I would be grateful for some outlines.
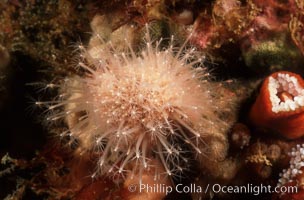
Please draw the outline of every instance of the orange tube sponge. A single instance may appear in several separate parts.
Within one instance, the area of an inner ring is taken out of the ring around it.
[[[289,139],[293,139],[298,138],[304,135],[304,82],[301,76],[297,74],[285,71],[281,71],[272,74],[264,80],[263,84],[261,88],[260,93],[250,111],[249,118],[252,124],[259,127],[269,129],[275,131],[279,133],[283,136]]]

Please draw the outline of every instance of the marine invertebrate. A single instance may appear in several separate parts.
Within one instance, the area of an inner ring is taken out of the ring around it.
[[[273,165],[271,161],[268,156],[268,149],[267,145],[258,141],[258,142],[249,147],[249,149],[247,150],[245,162],[246,162],[246,166],[251,172],[255,174],[255,178],[266,179],[270,177],[272,173],[272,167]]]
[[[294,139],[303,136],[304,132],[303,118],[304,118],[303,112],[304,100],[304,82],[301,76],[297,74],[285,71],[281,71],[272,74],[264,80],[263,84],[260,90],[260,93],[257,98],[250,111],[249,116],[250,121],[255,125],[259,127],[269,129],[275,131],[279,133],[283,136],[290,139]]]
[[[273,200],[277,199],[286,200],[290,199],[293,200],[298,200],[303,199],[304,195],[303,184],[304,184],[303,177],[304,161],[303,157],[304,153],[304,144],[299,144],[295,146],[297,147],[292,148],[291,152],[288,154],[290,158],[289,164],[289,168],[285,169],[279,174],[280,178],[279,178],[277,186],[280,187],[287,187],[290,189],[284,192],[282,190],[280,193],[276,194],[273,195]]]
[[[290,165],[288,169],[284,169],[282,173],[280,174],[280,178],[278,181],[278,185],[281,186],[291,182],[294,182],[297,176],[303,173],[304,161],[303,157],[304,153],[304,144],[300,145],[299,144],[294,148],[292,148],[291,153],[290,151],[289,155],[291,158],[289,162]],[[299,182],[298,184],[304,184],[300,182]]]
[[[285,150],[285,149],[280,142],[281,141],[272,140],[274,139],[270,137],[268,141],[267,139],[262,141],[259,139],[252,144],[247,148],[246,149],[244,156],[246,165],[245,164],[246,169],[251,171],[256,176],[252,176],[250,175],[246,177],[250,180],[261,181],[269,180],[273,175],[277,167],[284,158],[285,154],[281,152]],[[283,148],[284,150],[281,149]]]
[[[232,128],[230,136],[230,141],[233,147],[237,149],[243,149],[244,147],[249,145],[250,139],[251,138],[250,131],[247,126],[243,125],[245,124],[237,123]]]
[[[161,42],[157,42],[154,47],[147,33],[146,38],[146,47],[138,54],[134,52],[128,40],[124,41],[129,48],[129,53],[117,51],[110,42],[96,48],[92,47],[89,52],[83,48],[85,60],[78,64],[87,72],[82,76],[67,78],[61,86],[62,93],[56,101],[44,102],[37,102],[37,104],[46,104],[51,112],[48,118],[49,122],[64,119],[68,126],[68,130],[62,133],[61,136],[75,137],[83,150],[89,152],[93,151],[98,154],[98,168],[93,176],[112,173],[119,176],[124,176],[125,172],[140,176],[145,170],[154,170],[156,180],[163,173],[171,176],[180,174],[188,166],[189,158],[189,150],[201,155],[206,153],[209,146],[213,146],[210,140],[209,145],[204,143],[204,138],[211,136],[215,138],[222,127],[227,125],[219,118],[215,111],[216,107],[212,99],[217,95],[211,92],[212,85],[205,79],[208,75],[202,66],[192,68],[196,64],[200,64],[201,60],[193,57],[195,49],[186,49],[182,47],[176,52],[173,45],[173,38],[170,46],[166,49],[159,50]],[[160,171],[150,162],[156,158],[162,165],[164,170]],[[211,155],[221,156],[223,149],[209,149],[209,152],[217,151]]]

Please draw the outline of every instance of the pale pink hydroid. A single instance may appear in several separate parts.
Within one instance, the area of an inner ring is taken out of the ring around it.
[[[154,47],[147,36],[146,48],[140,54],[134,53],[130,46],[128,53],[117,52],[109,43],[83,52],[86,64],[81,61],[80,66],[88,72],[83,76],[68,78],[61,87],[63,92],[59,101],[52,103],[48,108],[54,112],[50,115],[49,120],[65,119],[69,130],[61,134],[74,137],[79,141],[82,148],[88,151],[97,152],[99,156],[98,161],[98,169],[94,175],[102,175],[110,173],[117,173],[122,175],[126,172],[141,176],[142,170],[155,170],[156,179],[162,173],[172,176],[176,175],[184,170],[188,162],[187,152],[190,148],[193,153],[204,154],[203,143],[204,136],[210,134],[214,122],[218,121],[210,93],[211,86],[206,79],[207,75],[201,66],[192,67],[200,64],[200,60],[193,57],[194,49],[182,48],[175,52],[173,46],[160,50],[160,41]],[[160,167],[155,167],[151,164],[153,159],[158,159],[162,164],[163,172],[159,171]]]

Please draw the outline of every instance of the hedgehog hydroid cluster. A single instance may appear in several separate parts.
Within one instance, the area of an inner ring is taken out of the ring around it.
[[[160,50],[161,40],[153,46],[148,33],[146,39],[146,47],[139,53],[134,52],[129,42],[125,41],[129,48],[129,52],[119,52],[112,46],[110,42],[89,51],[83,49],[84,61],[79,64],[87,73],[83,76],[66,79],[61,89],[64,93],[60,95],[60,100],[49,105],[49,110],[53,111],[48,119],[52,121],[63,119],[67,122],[69,130],[60,135],[68,135],[77,139],[83,150],[99,154],[97,169],[93,176],[114,173],[122,176],[126,173],[142,176],[143,170],[155,170],[155,179],[161,174],[172,176],[180,174],[188,165],[189,159],[188,152],[190,148],[193,154],[205,154],[209,145],[202,145],[205,137],[213,134],[214,122],[220,121],[215,113],[215,109],[210,92],[211,87],[206,78],[207,74],[202,66],[192,67],[202,61],[198,59],[193,59],[194,48],[187,49],[183,47],[175,52],[172,38],[170,47]],[[162,166],[153,166],[153,159],[159,160]]]

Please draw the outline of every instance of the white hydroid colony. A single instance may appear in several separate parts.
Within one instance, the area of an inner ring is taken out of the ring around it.
[[[205,79],[206,75],[202,67],[193,68],[193,64],[199,64],[201,60],[193,59],[194,49],[181,48],[177,53],[172,46],[159,50],[160,41],[156,43],[155,48],[147,35],[146,48],[139,53],[134,53],[127,40],[125,44],[130,47],[128,53],[118,52],[108,43],[83,52],[85,60],[79,64],[87,72],[85,76],[70,78],[62,85],[63,94],[61,100],[50,105],[49,110],[60,110],[50,115],[49,120],[65,119],[69,129],[61,135],[68,135],[76,138],[80,142],[80,146],[87,151],[98,152],[98,169],[94,175],[102,175],[112,173],[121,175],[128,173],[141,176],[144,170],[154,170],[156,179],[162,174],[173,176],[180,174],[188,165],[189,158],[187,153],[190,149],[193,154],[204,154],[207,147],[204,143],[204,137],[212,134],[214,122],[219,121],[217,117],[210,93],[210,85]],[[161,167],[153,165],[155,159],[159,160],[162,165]]]
[[[296,177],[303,173],[304,161],[304,144],[299,144],[295,146],[297,147],[292,148],[291,153],[290,151],[289,155],[291,158],[289,162],[290,165],[288,169],[284,169],[282,173],[280,173],[280,178],[278,181],[278,186],[282,186],[289,183],[294,182],[297,184],[299,184]]]

